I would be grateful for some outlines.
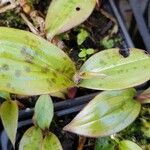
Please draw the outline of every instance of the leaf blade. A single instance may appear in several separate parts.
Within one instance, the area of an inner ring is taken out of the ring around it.
[[[0,82],[1,86],[0,85],[0,90],[5,91],[12,93],[26,95],[37,95],[51,93],[59,91],[75,85],[72,79],[75,72],[75,67],[73,63],[70,59],[65,53],[55,46],[43,39],[29,32],[14,29],[10,28],[0,27],[0,47],[1,45],[0,54],[0,78],[1,78]]]
[[[119,142],[119,146],[120,150],[142,150],[142,148],[141,148],[135,143],[131,141],[127,140],[122,140],[124,141]]]
[[[96,75],[91,76],[91,78],[81,80],[79,84],[80,87],[82,87],[100,90],[117,90],[132,87],[140,84],[149,80],[150,76],[150,59],[149,55],[146,55],[143,50],[136,49],[132,48],[134,49],[130,49],[130,56],[126,58],[125,58],[119,54],[119,49],[111,49],[97,53],[87,60],[83,65],[80,70],[80,73],[85,73],[90,74],[92,73]]]
[[[44,139],[42,145],[42,150],[55,150],[55,149],[59,150],[63,150],[63,149],[59,140],[56,136],[56,135],[50,132]]]
[[[42,145],[42,142],[43,138],[41,129],[34,127],[30,127],[24,134],[20,142],[19,146],[19,150],[39,150]]]
[[[133,89],[126,89],[128,90],[112,91],[107,91],[103,92],[94,98],[68,125],[64,127],[64,131],[65,130],[78,134],[90,137],[101,137],[110,135],[120,131],[127,127],[130,124],[135,120],[138,115],[140,111],[141,106],[139,102],[133,100],[133,98],[135,94],[135,90]]]
[[[56,34],[59,34],[68,30],[75,26],[79,25],[81,23],[88,18],[91,13],[93,10],[96,4],[96,0],[61,0],[57,1],[53,0],[50,5],[46,18],[46,27],[47,35],[48,39],[52,39]]]
[[[48,129],[52,120],[54,114],[54,110],[53,103],[49,95],[43,95],[41,96],[40,96],[36,103],[35,108],[35,116],[36,124],[43,130]]]
[[[3,103],[1,106],[0,110],[0,114],[2,121],[3,125],[8,136],[10,140],[14,147],[15,143],[17,129],[18,117],[18,107],[16,102],[14,101],[8,100],[4,102]]]

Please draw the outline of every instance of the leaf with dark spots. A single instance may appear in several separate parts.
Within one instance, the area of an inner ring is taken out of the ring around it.
[[[50,43],[42,38],[35,35],[29,32],[24,31],[5,27],[0,27],[0,45],[1,49],[0,54],[0,90],[12,93],[26,95],[37,95],[57,92],[75,85],[73,78],[76,70],[74,64],[68,56],[64,52],[54,45]],[[61,69],[66,69],[64,70]]]
[[[129,56],[125,58],[120,54],[119,53],[119,49],[117,48],[115,49],[110,49],[102,51],[94,55],[85,62],[81,68],[79,72],[79,76],[82,80],[80,81],[79,86],[82,87],[100,90],[114,90],[127,88],[139,85],[149,80],[150,78],[150,56],[142,52],[144,51],[139,49],[134,48],[130,48],[130,54]],[[88,73],[89,77],[87,78],[85,77]]]
[[[54,136],[54,134],[50,132],[50,133],[47,134],[44,139],[42,145],[42,150],[63,150],[63,149],[59,140],[56,136],[55,134]]]
[[[97,96],[90,102],[85,107],[68,125],[64,127],[64,130],[72,132],[81,135],[91,137],[101,137],[111,135],[118,132],[122,130],[131,124],[137,117],[140,111],[141,105],[139,102],[134,100],[135,93],[136,93],[135,89],[131,88],[131,89],[122,90],[118,91],[106,91],[101,93]]]
[[[20,142],[19,146],[19,150],[39,150],[39,149],[42,145],[43,136],[42,133],[41,129],[36,127],[30,127],[24,134]]]
[[[87,19],[93,11],[96,4],[96,0],[63,0],[55,1],[57,0],[52,0],[52,1],[48,10],[48,12],[46,18],[46,23],[45,27],[47,32],[47,37],[48,39],[52,39],[56,34],[59,34],[68,30],[78,25]]]

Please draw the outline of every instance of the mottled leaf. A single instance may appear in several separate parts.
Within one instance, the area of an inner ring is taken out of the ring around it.
[[[109,137],[100,137],[102,138],[98,138],[96,139],[95,148],[94,150],[116,150],[116,145],[118,144],[113,141],[115,140],[113,140]]]
[[[3,102],[3,103],[0,108],[0,114],[3,125],[8,136],[14,147],[15,144],[16,136],[17,129],[18,117],[18,107],[16,101],[6,100],[8,101]]]
[[[122,150],[142,150],[142,148],[141,148],[135,143],[131,141],[127,140],[124,140],[120,142],[119,145],[119,149]]]
[[[54,134],[50,132],[48,135],[47,134],[43,141],[42,148],[42,150],[63,150],[61,144],[59,140],[56,136],[55,134],[54,136]]]
[[[40,150],[42,146],[42,143],[43,137],[41,129],[36,127],[32,127],[28,129],[24,134],[20,142],[19,149],[20,150]]]
[[[148,54],[145,54],[145,52],[141,50],[133,48],[130,49],[130,56],[125,58],[120,54],[119,53],[119,49],[115,48],[117,49],[111,49],[103,51],[100,52],[94,55],[85,62],[81,68],[79,73],[79,77],[76,78],[80,78],[84,79],[80,81],[79,86],[82,87],[100,90],[113,90],[122,89],[135,86],[140,84],[150,79],[150,58]]]
[[[68,30],[78,25],[87,19],[93,10],[96,4],[96,0],[52,0],[46,18],[46,27],[47,35],[48,39],[52,39],[56,34],[59,34]]]
[[[24,95],[35,95],[51,93],[60,91],[74,85],[72,78],[75,72],[75,66],[66,54],[58,48],[45,40],[29,32],[14,29],[10,28],[0,27],[0,86],[0,91],[6,91],[12,93]]]
[[[140,112],[140,108],[141,106],[139,102],[134,100],[133,98],[135,95],[135,90],[133,89],[126,89],[128,90],[112,91],[106,91],[101,93],[92,100],[78,115],[74,118],[72,122],[65,126],[64,130],[65,130],[78,134],[90,137],[101,137],[113,134],[122,130],[132,123],[136,118]]]
[[[36,123],[40,128],[44,130],[49,128],[51,122],[53,117],[54,113],[53,103],[49,95],[44,95],[40,96],[36,103],[35,108],[35,119]]]

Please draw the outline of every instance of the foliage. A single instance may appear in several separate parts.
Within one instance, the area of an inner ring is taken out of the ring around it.
[[[58,1],[52,0],[51,4],[48,11],[46,18],[46,25],[47,37],[48,39],[52,39],[56,34],[59,34],[68,30],[75,26],[76,26],[83,22],[92,12],[96,4],[96,0],[88,0],[88,3],[87,0],[60,0]]]
[[[0,76],[1,80],[0,81],[1,87],[0,85],[0,90],[18,94],[27,95],[34,95],[50,93],[57,92],[64,89],[75,85],[72,80],[73,76],[75,72],[75,67],[73,63],[66,54],[57,47],[43,39],[31,33],[24,31],[14,29],[10,28],[0,27],[0,40],[1,44],[0,59],[0,65],[1,69]]]
[[[94,49],[91,48],[85,49],[86,48],[82,49],[81,50],[78,56],[83,60],[86,61],[87,56],[89,56],[93,54],[94,54]]]
[[[11,141],[14,147],[15,143],[16,137],[17,128],[18,118],[18,106],[16,102],[16,101],[7,100],[4,102],[3,103],[0,108],[0,116],[2,120],[2,122],[6,131],[7,134]]]
[[[75,86],[99,90],[108,90],[101,93],[97,96],[75,117],[71,123],[67,125],[64,129],[75,133],[90,137],[101,137],[114,134],[124,129],[132,123],[137,117],[140,112],[142,102],[143,103],[149,103],[150,93],[149,89],[138,96],[133,87],[149,80],[150,78],[150,57],[144,51],[134,48],[129,48],[130,54],[127,58],[121,55],[118,48],[110,49],[95,54],[85,62],[81,68],[77,72],[74,64],[68,56],[59,48],[44,39],[29,32],[5,27],[0,27],[0,91],[1,89],[0,97],[1,97],[7,100],[0,106],[0,115],[5,129],[13,145],[15,145],[15,141],[17,129],[18,113],[17,101],[12,101],[9,93],[24,95],[41,95],[38,99],[35,106],[35,113],[33,118],[35,123],[33,127],[29,128],[24,134],[21,140],[19,147],[20,150],[36,150],[40,148],[43,150],[52,149],[62,150],[62,147],[58,139],[49,129],[54,113],[52,99],[47,95],[42,95],[44,94],[57,95],[59,98],[64,96],[62,91]],[[47,13],[45,23],[45,36],[48,40],[52,40],[54,36],[66,31],[78,25],[87,19],[94,9],[97,0],[83,0],[52,0]],[[133,142],[128,140],[122,140],[107,138],[99,138],[96,143],[95,150],[100,149],[104,150],[109,149],[113,150],[116,146],[123,150],[131,149],[134,150],[142,150],[139,146]],[[78,45],[81,45],[89,35],[86,30],[81,29],[77,37],[77,41]],[[100,42],[105,48],[109,48],[113,46],[114,42],[121,42],[117,39],[113,40],[106,37]],[[86,61],[87,56],[92,55],[95,51],[92,49],[82,49],[78,56]],[[149,136],[149,131],[147,134],[146,130],[149,129],[149,122],[146,120],[142,120],[143,126],[141,129],[145,136]],[[35,3],[35,0],[27,0],[31,5]],[[10,19],[14,24],[11,14],[10,15]],[[17,23],[23,21],[19,19]]]
[[[134,100],[135,93],[136,93],[134,89],[126,89],[128,90],[114,91],[106,91],[101,93],[92,100],[72,121],[71,123],[64,127],[64,130],[71,131],[71,132],[90,137],[101,137],[110,135],[120,131],[127,127],[130,124],[135,120],[138,115],[140,111],[140,107],[141,107],[140,103]]]
[[[115,138],[116,139],[114,139],[107,137],[102,137],[104,138],[99,138],[96,140],[95,149],[96,150],[141,150],[143,149],[138,146],[138,145],[131,141],[127,140],[119,140]]]
[[[35,111],[34,117],[36,124],[35,126],[29,128],[24,134],[22,138],[19,146],[19,150],[36,150],[40,148],[42,149],[40,150],[53,150],[57,149],[58,150],[62,150],[62,147],[58,139],[53,133],[49,132],[48,128],[49,128],[51,122],[53,117],[53,104],[49,96],[50,95],[41,95],[36,102]]]
[[[89,35],[89,34],[86,30],[82,29],[81,30],[80,28],[79,33],[77,36],[77,41],[78,45],[81,45],[86,39]]]

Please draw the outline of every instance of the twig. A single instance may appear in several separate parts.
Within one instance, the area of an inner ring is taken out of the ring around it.
[[[22,18],[25,22],[31,31],[32,32],[37,35],[39,35],[39,32],[38,31],[34,26],[28,19],[25,15],[25,14],[22,13],[20,14]]]
[[[79,142],[77,150],[83,150],[84,145],[86,141],[86,137],[80,136],[79,138]]]
[[[112,35],[118,32],[118,27],[116,19],[110,14],[104,10],[102,9],[100,9],[101,14],[102,14],[109,19],[114,23],[114,27],[113,28],[111,34]]]
[[[0,13],[3,13],[9,10],[15,9],[18,5],[18,3],[12,3],[10,4],[5,6],[1,8],[0,9]]]

